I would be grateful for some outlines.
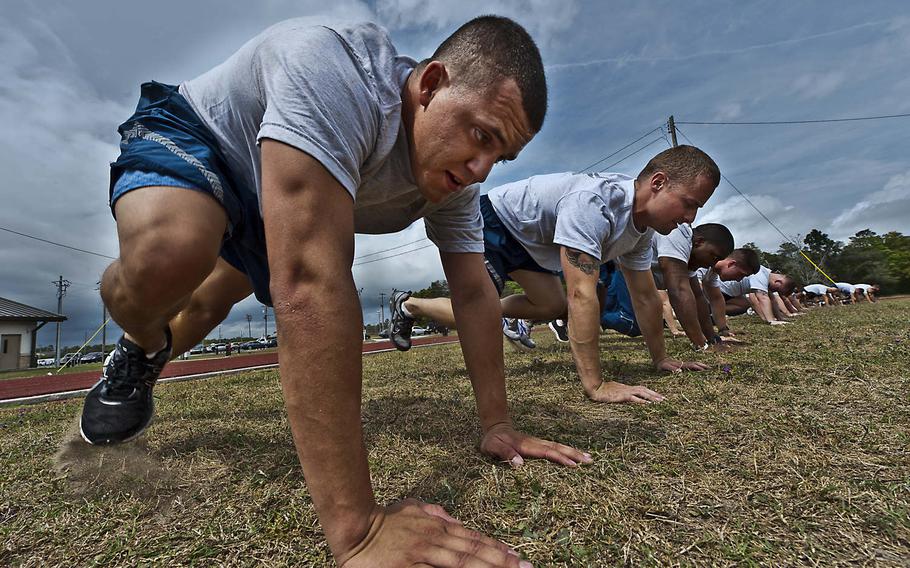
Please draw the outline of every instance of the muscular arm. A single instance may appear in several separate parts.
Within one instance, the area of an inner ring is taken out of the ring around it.
[[[460,343],[477,402],[478,414],[484,433],[497,424],[511,424],[507,403],[500,324],[501,312],[500,301],[484,266],[482,254],[471,254],[441,253],[441,259],[452,296],[452,305],[459,334]]]
[[[780,295],[775,293],[768,293],[771,300],[772,311],[776,319],[783,321],[790,315]]]
[[[775,319],[772,312],[771,301],[766,292],[756,290],[752,290],[749,295],[750,302],[757,315],[764,321],[767,323]]]
[[[376,512],[361,426],[361,359],[360,354],[362,318],[351,272],[353,253],[353,199],[315,159],[289,146],[267,139],[262,142],[262,203],[271,275],[271,294],[282,337],[279,348],[281,382],[293,438],[311,497],[335,558],[346,553],[365,537]]]
[[[589,255],[566,247],[561,247],[560,257],[567,288],[570,344],[577,371],[585,391],[590,397],[603,382],[601,376],[599,346],[600,326],[600,304],[597,292],[597,281],[600,262]]]
[[[636,315],[636,319],[646,343],[653,362],[657,366],[667,358],[666,348],[663,334],[662,315],[662,303],[659,296],[650,270],[638,271],[630,270],[623,267],[622,271],[628,287]]]
[[[680,260],[667,257],[660,257],[659,261],[666,285],[671,304],[682,327],[690,341],[697,347],[703,346],[707,341],[701,318],[701,314],[694,295],[686,264]],[[703,308],[707,314],[707,304]]]
[[[728,330],[729,328],[726,318],[726,303],[720,288],[711,286],[703,286],[703,290],[709,301],[714,322],[719,330]]]

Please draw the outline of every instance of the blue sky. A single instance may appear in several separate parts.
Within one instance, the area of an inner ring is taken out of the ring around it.
[[[430,0],[214,2],[30,2],[6,0],[0,16],[0,121],[0,172],[0,226],[112,256],[117,254],[116,231],[107,206],[107,163],[117,155],[116,127],[134,108],[140,82],[150,79],[178,83],[212,68],[266,26],[289,17],[310,16],[318,20],[372,20],[386,26],[400,52],[421,59],[461,23],[476,15],[495,12],[522,22],[539,43],[549,73],[550,109],[543,130],[515,162],[495,168],[484,188],[536,174],[581,169],[662,124],[671,113],[679,121],[782,121],[910,113],[910,5],[904,2],[622,2],[510,0],[448,2]],[[709,126],[680,124],[681,131],[715,158],[724,173],[789,235],[802,235],[817,227],[841,240],[861,229],[910,231],[910,162],[907,157],[910,118],[875,121],[783,126]],[[101,306],[93,287],[109,260],[52,246],[0,231],[0,296],[51,310],[56,305],[53,281],[60,274],[74,283],[65,301],[64,344],[75,344],[99,325]],[[364,288],[364,315],[368,323],[377,319],[378,294],[394,287],[419,289],[443,275],[433,247],[353,268],[357,285]],[[697,220],[727,223],[740,244],[751,240],[772,251],[783,239],[727,185],[723,183]],[[655,144],[610,169],[634,174],[667,143],[657,131],[598,167],[606,166],[650,142]],[[357,238],[357,255],[362,256],[424,238],[420,222],[396,235]],[[254,314],[254,334],[262,329],[261,306],[249,299],[237,306],[221,329],[225,336],[247,329],[245,314]],[[40,344],[52,342],[52,328],[39,335]],[[422,240],[395,253],[426,246]]]

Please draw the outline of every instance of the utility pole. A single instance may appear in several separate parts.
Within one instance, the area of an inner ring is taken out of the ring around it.
[[[667,127],[668,125],[668,131],[671,136],[672,144],[673,148],[678,146],[677,140],[675,123],[673,115],[671,115],[668,120]]]
[[[268,338],[268,306],[264,306],[263,308],[264,326],[264,337]]]
[[[380,291],[380,328],[384,327],[384,306],[385,298],[386,294]]]
[[[246,319],[248,323],[248,335],[252,340],[251,323],[252,319],[252,315],[250,314],[246,314]]]
[[[63,303],[63,298],[66,294],[66,290],[72,283],[68,280],[64,280],[60,274],[58,281],[51,282],[57,287],[57,313],[62,315]],[[56,364],[60,364],[60,322],[56,322],[56,345],[55,350]]]

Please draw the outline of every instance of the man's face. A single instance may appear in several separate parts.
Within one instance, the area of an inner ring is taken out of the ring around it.
[[[750,275],[748,269],[741,266],[733,259],[724,259],[715,263],[714,268],[721,280],[728,281],[738,281]]]
[[[522,105],[521,93],[513,79],[504,80],[486,92],[478,92],[465,86],[452,86],[444,70],[432,67],[442,65],[434,62],[429,64],[420,80],[419,104],[414,118],[410,152],[412,173],[423,196],[431,202],[439,202],[470,185],[484,181],[496,162],[514,159],[533,136]]]
[[[693,223],[698,209],[702,207],[713,193],[714,187],[709,178],[701,174],[689,183],[675,182],[662,172],[656,172],[643,182],[648,185],[652,195],[647,207],[648,226],[652,227],[658,232],[665,235],[669,233],[681,223]],[[713,262],[703,266],[710,266]]]
[[[776,273],[772,273],[769,277],[769,291],[776,292],[780,293],[783,289],[785,284],[784,281],[784,275]]]
[[[691,254],[689,259],[688,268],[693,271],[699,268],[706,268],[715,265],[723,256],[716,246],[705,241],[699,237],[695,237]]]

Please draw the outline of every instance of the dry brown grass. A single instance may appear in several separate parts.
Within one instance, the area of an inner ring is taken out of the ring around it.
[[[473,400],[457,345],[365,357],[364,418],[376,493],[384,501],[410,496],[440,503],[467,524],[512,544],[537,566],[690,565],[907,565],[910,557],[910,345],[910,300],[816,310],[789,327],[773,328],[738,318],[733,325],[749,330],[750,347],[722,358],[714,356],[712,372],[659,377],[651,373],[642,342],[614,335],[603,335],[603,360],[607,371],[667,394],[667,403],[643,407],[595,405],[583,399],[566,346],[554,343],[547,330],[534,334],[541,347],[529,354],[507,353],[510,398],[516,423],[525,430],[591,451],[596,463],[575,471],[536,461],[514,470],[488,461],[475,451],[478,437]],[[157,421],[140,443],[102,451],[72,440],[80,400],[0,409],[0,564],[25,565],[326,565],[329,559],[293,449],[275,372],[259,372],[194,382],[160,385]],[[675,340],[670,349],[688,357],[684,342]]]

